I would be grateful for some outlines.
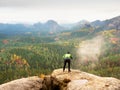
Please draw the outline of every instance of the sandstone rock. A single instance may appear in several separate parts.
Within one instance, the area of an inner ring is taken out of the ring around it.
[[[54,70],[51,76],[56,79],[56,83],[54,79],[54,83],[61,89],[59,90],[120,90],[120,80],[115,78],[109,77],[102,77],[91,74],[77,70],[71,70],[71,71],[69,74],[67,71],[65,72],[64,73],[62,69],[56,69],[58,70]],[[70,81],[71,82],[69,82],[65,84],[64,80],[66,79]]]
[[[40,78],[36,76],[31,77],[25,78],[15,80],[4,84],[0,85],[0,90],[40,90],[43,86],[42,85],[43,79]]]
[[[56,71],[55,69],[51,75],[44,76],[43,78],[40,78],[36,76],[25,78],[20,79],[16,80],[0,85],[0,90],[120,90],[120,80],[112,77],[102,77],[91,74],[77,70],[70,70],[72,71],[68,73],[66,70],[64,73],[62,69],[56,69]]]

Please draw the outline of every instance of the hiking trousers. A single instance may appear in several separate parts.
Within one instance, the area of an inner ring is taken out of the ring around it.
[[[65,71],[66,63],[68,63],[68,72],[70,72],[70,66],[71,60],[69,59],[65,59],[64,62],[63,71]]]

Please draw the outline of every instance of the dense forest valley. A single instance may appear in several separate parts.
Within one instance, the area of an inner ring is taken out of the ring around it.
[[[12,30],[8,32],[4,30],[0,30],[0,84],[13,80],[24,77],[32,76],[36,75],[39,76],[42,74],[49,74],[55,69],[64,67],[63,66],[63,60],[62,56],[68,51],[70,51],[73,57],[71,68],[76,69],[95,74],[101,76],[114,77],[120,79],[120,32],[119,28],[108,27],[107,25],[111,23],[113,24],[113,20],[115,21],[116,19],[111,19],[111,20],[103,21],[108,23],[107,24],[100,26],[96,26],[96,27],[88,25],[88,24],[82,27],[75,27],[68,30],[63,30],[51,32],[49,31],[47,35],[46,32],[41,32],[38,30],[27,32],[30,31],[20,33],[16,33],[14,29],[12,32]],[[31,28],[34,29],[36,28]]]

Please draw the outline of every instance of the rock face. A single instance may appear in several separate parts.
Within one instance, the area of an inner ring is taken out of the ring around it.
[[[24,78],[12,81],[5,84],[0,85],[0,90],[42,90],[40,89],[44,86],[42,85],[43,79],[40,78],[36,76],[33,77],[25,78]]]
[[[56,80],[53,80],[53,84],[59,87],[59,90],[120,90],[120,80],[110,77],[104,77],[96,76],[92,74],[87,73],[77,70],[71,70],[71,71],[69,74],[67,71],[65,72],[64,73],[62,69],[56,69],[58,70],[54,70],[51,76]]]
[[[72,71],[68,73],[66,70],[64,73],[62,69],[56,69],[56,71],[55,69],[51,75],[40,78],[36,76],[32,77],[24,78],[12,81],[5,84],[0,85],[0,90],[120,90],[120,80],[115,78],[109,77],[102,77],[91,74],[77,70],[70,70]]]

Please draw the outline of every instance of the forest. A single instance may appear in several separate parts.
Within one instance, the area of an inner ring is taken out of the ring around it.
[[[51,73],[54,69],[61,68],[63,67],[63,60],[62,56],[68,51],[70,51],[73,57],[71,68],[76,69],[95,74],[101,76],[114,77],[120,79],[120,38],[120,32],[114,29],[96,32],[96,31],[90,28],[87,30],[83,28],[82,30],[62,32],[56,35],[43,36],[39,37],[35,35],[26,35],[20,36],[22,35],[17,36],[3,37],[5,36],[1,34],[0,41],[0,84],[13,80],[24,77],[35,76],[35,75],[40,76],[38,75],[44,74],[46,75]],[[99,56],[98,57],[97,61],[92,60],[88,55],[85,60],[83,60],[84,62],[79,61],[79,55],[77,54],[77,50],[81,48],[81,44],[87,42],[85,41],[90,40],[96,37],[97,36],[102,36],[104,40],[104,44],[100,48],[101,52]]]

